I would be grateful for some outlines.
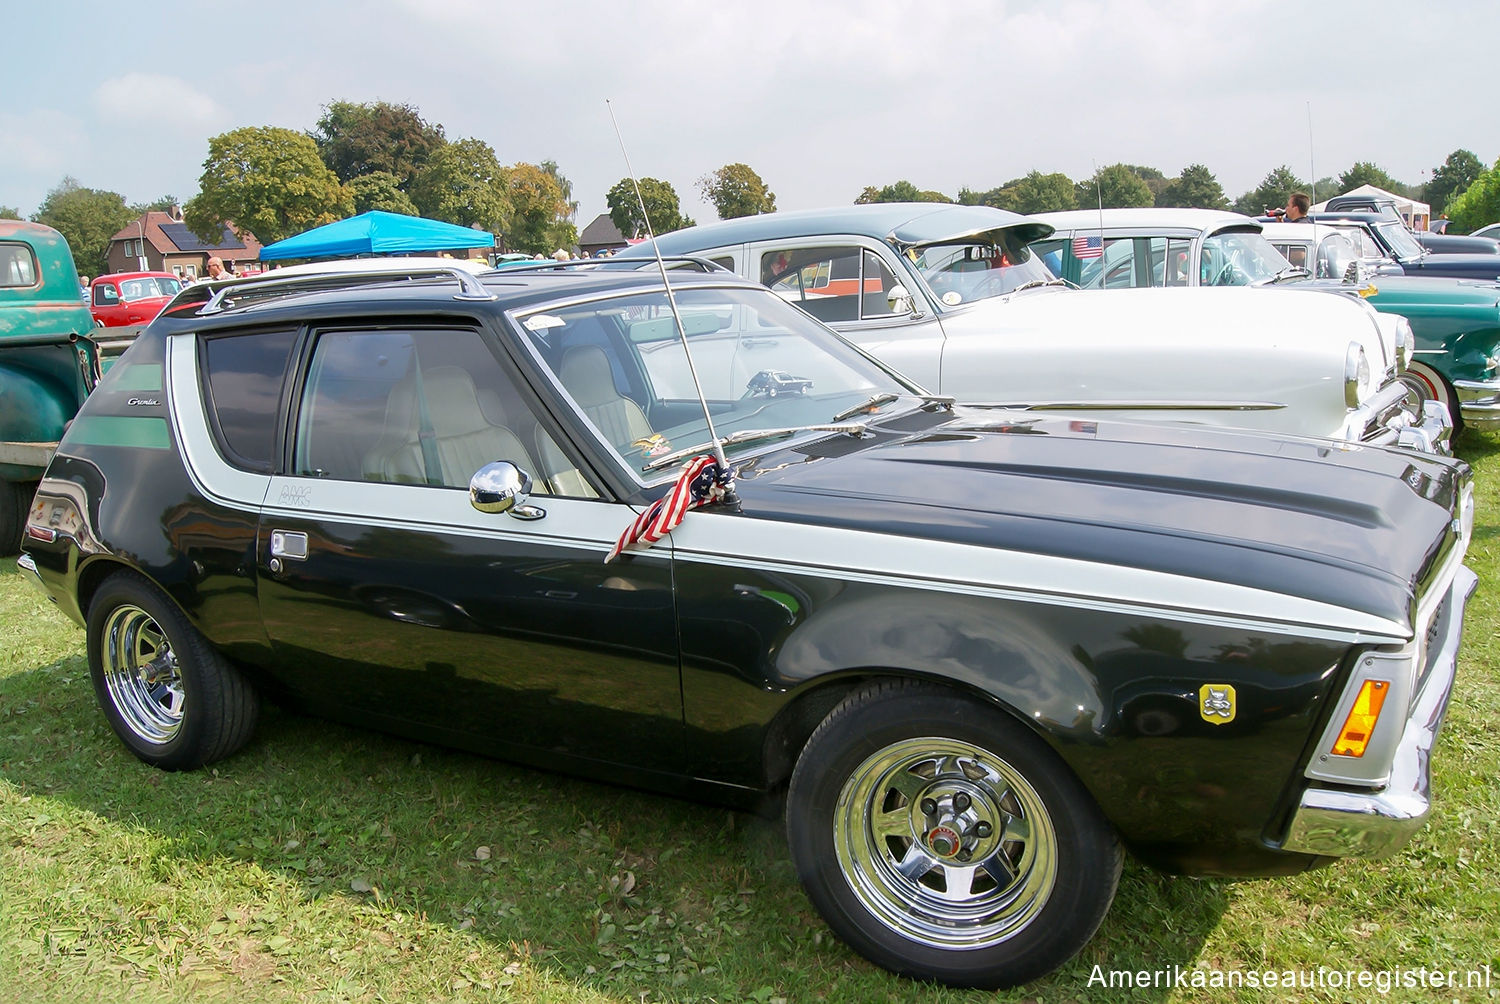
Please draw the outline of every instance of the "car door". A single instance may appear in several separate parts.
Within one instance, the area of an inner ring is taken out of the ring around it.
[[[926,299],[920,283],[886,246],[859,238],[821,236],[761,242],[751,246],[748,276],[764,284],[924,387],[937,389],[945,333],[936,313]],[[910,296],[910,310],[893,298]]]
[[[625,505],[604,499],[484,329],[399,324],[327,326],[311,332],[304,367],[291,395],[282,470],[272,477],[261,518],[256,552],[259,604],[267,633],[294,689],[322,709],[390,729],[501,753],[579,758],[667,770],[680,768],[682,721],[669,551],[651,552],[622,567],[602,563],[606,550],[635,514]],[[533,502],[525,513],[480,513],[471,504],[466,486],[479,466],[507,460],[537,478]]]

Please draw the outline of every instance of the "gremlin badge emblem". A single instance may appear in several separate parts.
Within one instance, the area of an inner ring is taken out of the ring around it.
[[[1232,685],[1220,685],[1204,684],[1199,691],[1201,717],[1210,724],[1223,725],[1232,722],[1236,716],[1236,692]]]

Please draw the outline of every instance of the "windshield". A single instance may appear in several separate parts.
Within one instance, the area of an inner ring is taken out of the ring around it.
[[[1055,277],[1011,229],[1004,228],[959,240],[914,247],[906,252],[940,303],[949,307],[1006,294],[1029,282],[1047,282]]]
[[[1400,222],[1376,224],[1377,228],[1394,251],[1397,258],[1402,259],[1421,257],[1424,251],[1420,244],[1414,239]]]
[[[720,437],[751,430],[825,424],[857,405],[894,412],[898,398],[915,392],[823,326],[767,290],[736,288],[673,288],[697,374]],[[673,471],[646,471],[651,461],[710,439],[683,348],[665,293],[656,291],[543,308],[515,315],[529,347],[607,446],[645,482],[672,476]],[[762,439],[726,447],[731,459],[768,446]],[[891,395],[884,402],[870,402],[881,394]]]
[[[181,284],[176,278],[158,277],[145,277],[121,281],[120,286],[120,294],[122,299],[129,301],[161,296],[165,297],[174,295],[179,291]]]
[[[1271,281],[1291,266],[1288,260],[1259,233],[1237,231],[1216,233],[1205,238],[1200,255],[1200,286],[1242,286]]]

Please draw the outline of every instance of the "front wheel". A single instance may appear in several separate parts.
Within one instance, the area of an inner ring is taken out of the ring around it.
[[[1121,867],[1121,850],[1112,828],[1073,774],[1041,740],[995,708],[937,686],[889,681],[857,692],[840,704],[816,730],[798,760],[787,798],[787,827],[792,858],[810,898],[836,933],[872,962],[902,975],[966,987],[999,988],[1035,980],[1073,957],[1093,935],[1113,899]]]
[[[123,570],[104,581],[90,603],[87,621],[87,646],[90,671],[98,701],[116,735],[142,761],[167,770],[191,770],[231,755],[251,737],[258,717],[258,696],[242,675],[205,639],[163,592],[139,574]]]
[[[1443,376],[1422,363],[1412,363],[1408,369],[1399,375],[1399,379],[1409,387],[1415,391],[1420,401],[1430,400],[1440,402],[1449,413],[1452,423],[1451,439],[1455,444],[1463,426],[1460,406],[1455,392]]]

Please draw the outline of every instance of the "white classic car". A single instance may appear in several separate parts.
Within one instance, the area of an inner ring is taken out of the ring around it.
[[[762,282],[931,391],[969,402],[1120,418],[1201,423],[1435,450],[1442,430],[1426,427],[1408,389],[1397,379],[1411,351],[1410,335],[1393,324],[1383,330],[1374,312],[1352,299],[1221,289],[1174,291],[1143,289],[1086,295],[1066,287],[1028,246],[1050,234],[1050,224],[989,207],[921,203],[861,205],[762,215],[681,230],[656,239],[662,255],[695,255]],[[618,256],[638,260],[653,255],[648,241]]]

